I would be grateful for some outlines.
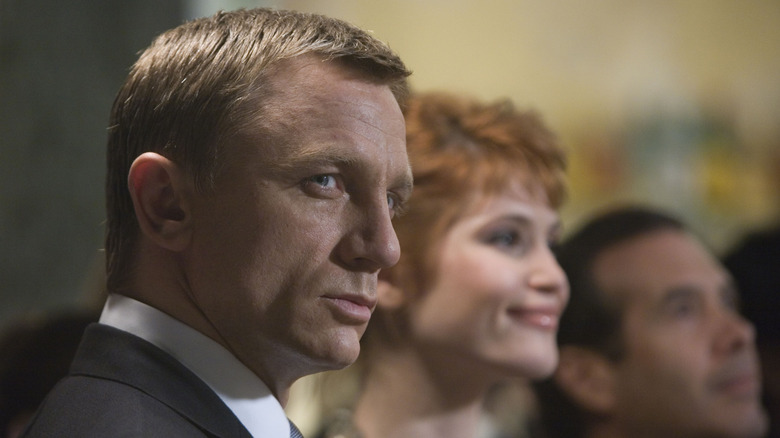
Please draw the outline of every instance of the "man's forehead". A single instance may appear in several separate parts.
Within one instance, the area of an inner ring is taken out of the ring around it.
[[[594,276],[601,289],[616,299],[637,305],[653,305],[661,302],[677,291],[687,291],[687,295],[716,291],[720,293],[729,289],[731,284],[727,274],[693,237],[683,231],[670,229],[653,232],[630,239],[604,251],[596,259],[594,265]]]
[[[267,82],[268,88],[273,91],[273,95],[280,96],[283,101],[295,101],[306,102],[316,98],[311,89],[325,85],[324,90],[330,91],[334,82],[338,79],[350,81],[353,88],[367,94],[371,94],[376,87],[383,87],[390,91],[390,85],[381,83],[374,79],[369,77],[368,73],[360,71],[337,59],[326,60],[315,54],[307,54],[279,61],[270,67],[264,78]]]
[[[324,61],[315,56],[307,55],[279,62],[271,79],[271,91],[266,93],[259,117],[240,134],[247,154],[254,154],[253,149],[263,148],[262,161],[269,165],[269,170],[282,171],[322,165],[336,165],[348,168],[376,161],[378,156],[388,169],[400,167],[408,174],[408,159],[405,148],[405,126],[402,114],[389,86],[368,82],[334,61]]]
[[[669,272],[665,272],[663,268],[665,252],[663,243],[658,240],[662,233],[674,233],[673,236],[682,235],[679,231],[669,231],[665,230],[646,233],[629,238],[608,247],[603,250],[593,259],[592,272],[594,280],[602,292],[607,295],[606,299],[617,300],[625,305],[637,301],[646,301],[654,295],[653,290],[660,294],[659,288],[669,280]]]
[[[313,55],[305,55],[283,61],[276,65],[263,94],[265,98],[261,104],[262,123],[272,130],[276,127],[287,130],[305,127],[295,125],[304,117],[308,123],[317,123],[332,124],[334,118],[354,119],[367,121],[372,116],[380,112],[385,122],[396,122],[390,126],[397,137],[405,137],[405,126],[400,109],[389,85],[370,80],[366,76],[335,61],[325,61]],[[388,112],[388,102],[393,110]]]

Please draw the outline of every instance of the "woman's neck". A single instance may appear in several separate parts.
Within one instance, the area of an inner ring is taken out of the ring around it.
[[[473,378],[479,374],[467,372],[442,358],[429,355],[421,356],[418,349],[402,348],[379,353],[368,368],[364,386],[356,405],[354,421],[364,438],[389,438],[414,436],[460,438],[473,438],[477,433],[481,418],[483,401],[490,384]]]

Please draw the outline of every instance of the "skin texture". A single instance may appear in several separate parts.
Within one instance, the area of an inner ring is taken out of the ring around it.
[[[729,277],[719,263],[691,236],[677,230],[662,230],[631,239],[605,251],[595,260],[594,277],[605,293],[621,302],[624,310],[622,331],[625,356],[612,366],[612,401],[609,414],[620,433],[614,436],[693,437],[760,437],[766,428],[766,420],[759,402],[760,375],[754,341],[754,328],[736,312],[736,293]]]
[[[441,351],[461,363],[479,366],[475,371],[493,378],[498,374],[536,378],[549,375],[557,365],[558,355],[555,339],[558,318],[568,300],[568,285],[564,274],[558,265],[548,245],[557,238],[560,231],[557,213],[542,202],[532,200],[525,194],[512,191],[490,199],[466,217],[457,222],[441,243],[437,279],[421,300],[411,306],[412,335],[433,351]]]
[[[381,280],[379,305],[389,309],[402,307],[408,316],[408,328],[400,344],[377,350],[355,411],[355,422],[362,435],[368,438],[421,436],[454,438],[475,436],[482,413],[484,396],[493,385],[511,377],[517,378],[545,376],[552,372],[558,359],[555,335],[558,319],[568,299],[568,284],[548,245],[560,233],[557,213],[545,202],[528,195],[526,191],[512,186],[500,195],[481,198],[466,215],[453,224],[436,247],[436,277],[429,288],[414,297]]]
[[[272,81],[271,111],[256,126],[233,136],[213,193],[198,193],[172,162],[162,162],[163,176],[140,177],[148,166],[138,165],[137,180],[155,182],[149,190],[162,197],[150,208],[168,219],[150,225],[140,221],[145,234],[140,262],[152,289],[168,288],[167,293],[139,296],[221,343],[269,386],[284,404],[290,386],[297,378],[320,371],[344,367],[357,359],[360,339],[376,303],[377,272],[398,262],[400,248],[390,220],[396,210],[410,195],[412,182],[405,146],[405,129],[402,114],[389,88],[364,80],[335,63],[302,56],[282,63]],[[138,291],[150,290],[141,283]]]

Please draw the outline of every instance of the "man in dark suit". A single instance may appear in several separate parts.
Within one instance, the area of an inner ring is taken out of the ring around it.
[[[292,382],[305,375],[346,366],[357,358],[360,338],[374,308],[377,271],[397,263],[400,249],[390,220],[410,195],[412,183],[405,147],[405,127],[398,103],[406,88],[407,68],[384,44],[346,23],[316,15],[257,9],[224,13],[187,23],[161,35],[141,54],[116,98],[111,118],[108,147],[106,256],[108,299],[99,323],[88,328],[68,376],[53,390],[26,431],[26,436],[146,436],[288,437],[296,433],[282,412]]]

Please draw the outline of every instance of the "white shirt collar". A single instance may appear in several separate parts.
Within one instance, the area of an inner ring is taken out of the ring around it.
[[[192,371],[217,394],[253,436],[259,438],[290,438],[289,422],[281,405],[262,381],[225,348],[208,337],[157,309],[135,300],[121,295],[111,294],[106,303],[99,322],[133,334],[153,344],[171,355]]]

